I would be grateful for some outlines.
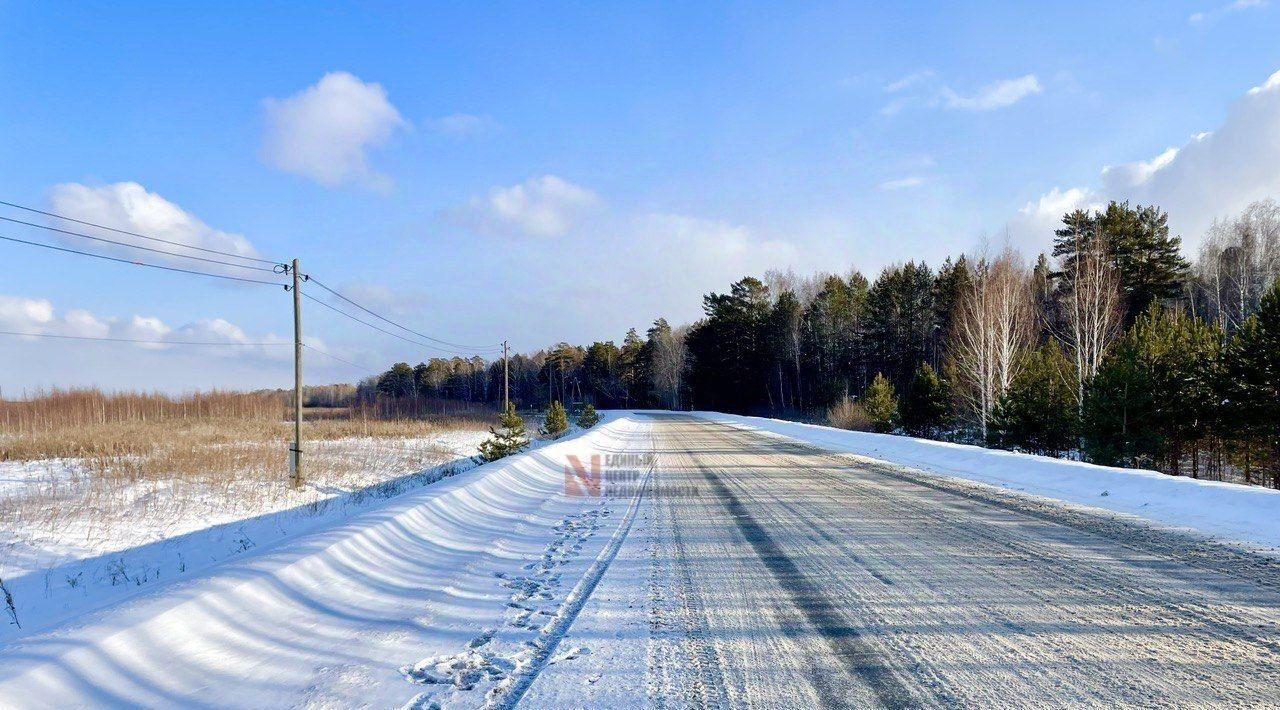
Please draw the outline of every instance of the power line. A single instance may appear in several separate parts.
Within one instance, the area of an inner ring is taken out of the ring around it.
[[[275,265],[283,262],[201,247],[191,245],[132,232],[61,215],[14,203],[0,200],[0,205],[6,206],[67,221],[110,231],[147,240],[224,256]]]
[[[408,338],[369,322],[336,307],[307,293],[303,290],[300,295],[334,312],[344,316],[356,322],[388,335],[409,343],[430,349],[458,355],[478,355],[481,353],[466,353],[445,350],[436,345]]]
[[[217,341],[166,341],[120,338],[85,336],[39,333],[28,333],[12,331],[0,331],[0,335],[44,338],[93,341],[127,343],[157,345],[227,346],[249,346],[290,345],[286,342],[239,342]]]
[[[487,350],[499,347],[500,343],[481,345],[468,345],[455,343],[436,338],[406,327],[379,314],[356,302],[324,284],[309,274],[308,281],[346,302],[375,317],[391,325],[430,341],[465,350]]]
[[[130,248],[171,256],[195,260],[237,268],[275,273],[280,273],[276,268],[234,263],[200,256],[183,254],[168,251],[104,238],[31,222],[0,216],[0,220],[55,232],[71,236],[79,237]]]
[[[115,262],[147,267],[181,273],[211,277],[243,282],[279,286],[283,286],[283,282],[246,278],[167,266],[115,257],[14,238],[12,237],[0,236],[3,240],[75,254],[107,260]]]
[[[359,369],[368,372],[375,374],[381,374],[377,371],[339,357],[308,344],[303,343],[303,347],[342,363]]]

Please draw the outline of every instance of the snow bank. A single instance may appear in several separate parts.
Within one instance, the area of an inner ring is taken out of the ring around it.
[[[27,607],[26,630],[0,647],[0,697],[9,706],[266,706],[389,707],[417,699],[427,706],[438,693],[472,707],[486,684],[518,670],[531,640],[539,639],[577,581],[587,575],[628,511],[629,500],[566,494],[566,458],[649,449],[647,424],[612,413],[597,428],[547,444],[530,453],[485,465],[373,505],[349,517],[223,561],[131,590],[125,598],[89,598],[72,621],[50,625],[60,614],[58,608]],[[467,668],[437,680],[430,661],[443,657]],[[200,557],[201,549],[192,547],[188,560]]]
[[[1152,471],[1116,468],[1060,459],[908,437],[852,431],[765,418],[698,412],[698,416],[728,423],[744,429],[788,437],[831,449],[927,471],[1017,490],[1036,495],[1132,515],[1271,550],[1280,549],[1280,490],[1172,476]]]

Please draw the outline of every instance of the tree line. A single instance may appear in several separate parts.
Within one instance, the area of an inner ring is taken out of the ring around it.
[[[1030,262],[1011,248],[946,258],[934,269],[921,260],[890,266],[871,280],[858,271],[804,276],[775,271],[738,280],[727,292],[704,295],[702,319],[676,328],[660,317],[644,334],[630,329],[620,343],[564,344],[510,358],[511,398],[523,407],[546,407],[550,402],[591,403],[600,408],[700,409],[805,419],[823,416],[836,425],[937,438],[1187,475],[1280,485],[1280,206],[1268,199],[1210,227],[1193,262],[1183,257],[1180,238],[1170,233],[1167,213],[1158,207],[1112,202],[1102,210],[1068,212],[1053,235],[1052,250]],[[456,358],[398,365],[359,387],[365,397],[458,399],[491,403],[502,401],[503,362]]]

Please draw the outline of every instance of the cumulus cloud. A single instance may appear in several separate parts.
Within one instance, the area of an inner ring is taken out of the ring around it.
[[[397,130],[407,128],[408,124],[388,99],[386,90],[378,83],[367,83],[347,72],[331,72],[322,77],[316,84],[284,99],[269,98],[264,101],[266,124],[262,150],[263,161],[276,169],[301,175],[328,187],[354,181],[372,187],[383,187],[390,184],[390,179],[372,170],[368,163],[368,152],[387,143]]]
[[[259,254],[245,236],[213,228],[182,208],[135,182],[120,182],[93,188],[76,182],[53,186],[50,196],[53,211],[61,215],[117,229],[146,235],[185,245],[253,257]],[[116,241],[207,257],[211,255],[148,241],[114,232],[98,234]],[[147,260],[182,264],[187,267],[213,271],[223,269],[217,265],[172,258],[155,254],[146,256]],[[95,242],[94,250],[137,257],[137,251]],[[232,269],[240,275],[245,275],[243,270]],[[75,227],[64,223],[60,227]]]
[[[33,336],[50,335],[143,341],[132,346],[150,350],[164,350],[185,342],[225,344],[229,347],[210,350],[209,354],[231,356],[255,355],[276,359],[286,359],[292,356],[292,350],[281,345],[290,345],[293,340],[271,333],[255,336],[248,334],[240,327],[222,318],[202,318],[175,329],[156,316],[134,315],[127,317],[102,317],[82,309],[73,309],[60,315],[49,300],[0,294],[0,330]],[[320,341],[307,341],[320,348]]]
[[[898,96],[880,110],[883,115],[891,116],[909,107],[936,108],[974,112],[987,112],[1011,106],[1028,97],[1042,92],[1043,88],[1037,76],[1033,74],[991,82],[970,93],[963,93],[942,83],[931,69],[908,75],[884,87],[885,92]]]
[[[1095,207],[1111,199],[1158,205],[1169,211],[1171,230],[1184,236],[1184,241],[1193,246],[1215,218],[1237,213],[1253,201],[1280,195],[1280,75],[1278,71],[1264,83],[1249,90],[1232,105],[1224,122],[1215,131],[1196,134],[1180,146],[1166,149],[1152,159],[1102,168],[1097,185],[1054,189],[1024,207],[1010,224],[1015,237],[1026,244],[1044,245],[1064,212],[1077,207]]]
[[[592,208],[598,205],[600,200],[594,192],[553,175],[543,175],[513,186],[492,188],[487,195],[474,197],[465,204],[448,211],[447,216],[457,224],[488,234],[506,234],[515,233],[534,236],[560,236],[565,234]]]
[[[879,184],[879,189],[892,191],[917,187],[924,185],[927,179],[922,176],[908,176],[903,178],[885,181]]]
[[[40,299],[30,299],[4,295],[0,295],[0,325],[7,330],[19,332],[36,332],[53,320],[53,307],[51,301]]]

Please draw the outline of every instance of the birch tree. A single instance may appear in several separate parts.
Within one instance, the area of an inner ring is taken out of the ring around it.
[[[957,392],[977,423],[985,442],[994,406],[1011,385],[1021,365],[1023,353],[1035,343],[1035,317],[1029,272],[1023,258],[1009,247],[994,258],[982,257],[973,259],[972,278],[960,300],[952,341],[954,366],[957,379]]]
[[[1200,249],[1196,270],[1200,288],[1203,293],[1203,315],[1216,321],[1227,331],[1237,330],[1247,317],[1258,310],[1262,296],[1280,276],[1280,207],[1273,199],[1250,204],[1236,219],[1215,221],[1205,236]]]
[[[1087,234],[1073,229],[1075,241],[1074,258],[1062,264],[1062,282],[1056,333],[1067,349],[1069,358],[1074,364],[1074,393],[1078,412],[1082,411],[1086,388],[1097,372],[1107,348],[1119,334],[1123,320],[1123,302],[1118,273],[1102,239],[1087,239]]]
[[[686,341],[689,326],[682,326],[672,329],[664,319],[659,319],[649,331],[649,339],[652,349],[651,377],[654,392],[664,406],[674,409],[681,409],[681,393],[684,386],[684,374],[687,354]]]

